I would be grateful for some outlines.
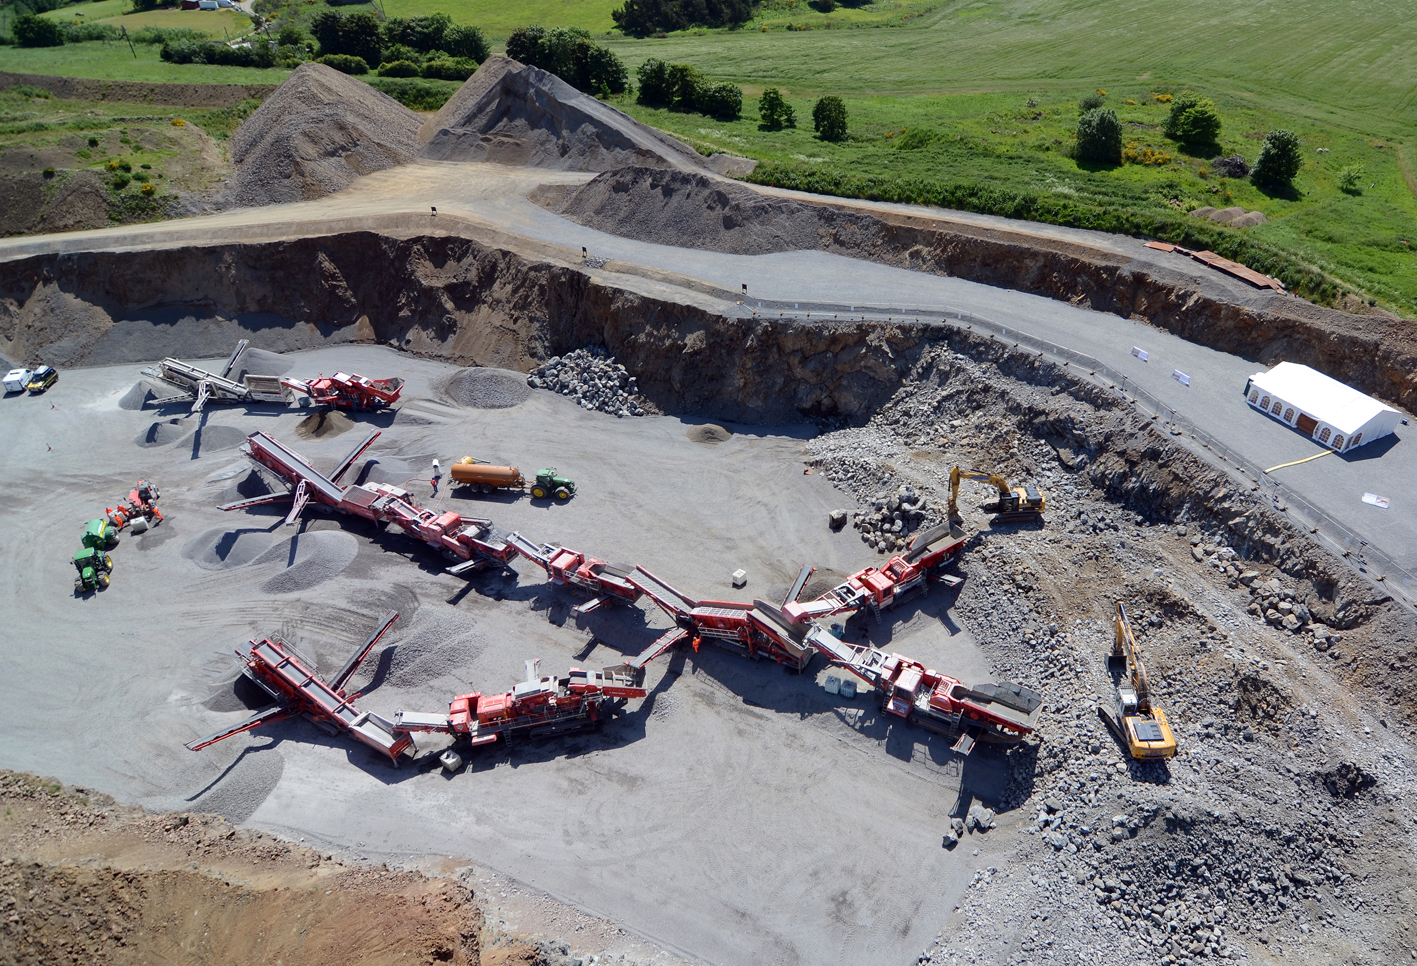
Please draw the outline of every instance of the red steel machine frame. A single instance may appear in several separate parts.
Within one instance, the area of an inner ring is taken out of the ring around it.
[[[453,511],[439,512],[414,505],[409,490],[380,482],[344,486],[339,481],[381,433],[377,430],[371,431],[338,465],[328,477],[318,472],[307,460],[267,434],[259,432],[251,434],[241,450],[248,458],[271,471],[292,489],[287,492],[280,492],[222,505],[219,510],[236,510],[289,499],[293,503],[285,522],[292,525],[310,501],[383,524],[394,524],[458,563],[447,571],[459,575],[493,564],[506,565],[515,553],[505,534],[486,519],[466,518]]]
[[[865,568],[813,601],[802,603],[789,601],[783,610],[793,624],[813,619],[866,609],[878,618],[881,612],[908,598],[915,592],[924,590],[928,581],[933,580],[953,587],[963,583],[961,578],[944,572],[944,568],[956,562],[964,549],[965,538],[955,533],[947,522],[916,536],[905,553],[894,556],[883,566]]]
[[[574,609],[574,614],[579,617],[608,603],[625,603],[632,604],[638,600],[642,591],[632,580],[633,568],[599,560],[579,552],[550,545],[537,545],[513,531],[505,540],[518,553],[544,570],[551,584],[574,587],[591,595],[591,600]]]
[[[135,520],[141,517],[145,520],[148,526],[155,526],[163,520],[163,516],[156,505],[160,497],[160,491],[156,485],[147,480],[139,480],[124,501],[120,501],[117,506],[105,508],[105,516],[110,525],[121,531],[129,526]]]
[[[399,399],[404,382],[402,378],[371,379],[363,376],[337,371],[331,376],[320,375],[311,380],[281,379],[281,385],[297,393],[310,397],[316,404],[351,410],[375,410],[393,405]]]

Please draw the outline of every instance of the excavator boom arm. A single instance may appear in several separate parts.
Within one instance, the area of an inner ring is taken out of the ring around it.
[[[951,518],[958,518],[957,504],[960,482],[965,479],[987,483],[996,489],[1001,498],[1006,498],[1011,495],[1011,491],[1005,479],[999,474],[954,466],[951,471],[950,478],[950,491],[948,513]]]

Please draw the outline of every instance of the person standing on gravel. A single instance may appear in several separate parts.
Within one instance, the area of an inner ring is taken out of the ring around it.
[[[432,486],[433,496],[437,496],[442,474],[441,467],[438,459],[434,458],[432,462],[432,475],[430,481]]]

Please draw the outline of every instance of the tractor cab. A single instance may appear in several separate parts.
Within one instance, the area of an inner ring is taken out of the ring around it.
[[[557,467],[538,469],[532,488],[532,496],[543,499],[552,496],[562,502],[569,500],[576,492],[576,486],[575,482],[558,474]]]
[[[78,576],[76,580],[76,590],[80,592],[104,589],[109,585],[109,575],[113,568],[111,557],[97,549],[87,547],[75,553],[73,560]]]

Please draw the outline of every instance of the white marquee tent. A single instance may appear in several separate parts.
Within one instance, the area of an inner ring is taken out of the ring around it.
[[[1305,433],[1321,444],[1339,452],[1345,452],[1392,433],[1402,419],[1399,412],[1377,400],[1304,365],[1283,362],[1268,371],[1255,374],[1246,382],[1245,393],[1250,406]]]

